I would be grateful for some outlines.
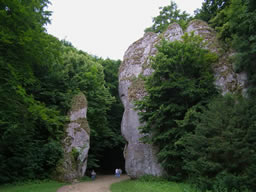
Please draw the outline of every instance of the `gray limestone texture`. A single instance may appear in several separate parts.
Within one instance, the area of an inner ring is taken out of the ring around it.
[[[60,161],[57,167],[56,175],[58,180],[71,182],[76,179],[78,179],[84,176],[87,167],[87,163],[88,153],[90,145],[90,131],[86,116],[87,112],[87,101],[85,96],[82,92],[73,97],[70,110],[68,114],[70,122],[66,126],[66,135],[63,141],[63,145],[64,157]]]
[[[230,92],[237,92],[235,91],[245,92],[246,88],[246,75],[242,73],[238,74],[234,72],[231,61],[227,58],[231,55],[232,51],[225,52],[220,43],[217,39],[215,31],[204,22],[199,20],[194,20],[189,23],[187,28],[184,32],[179,25],[175,23],[170,25],[166,31],[161,34],[149,33],[145,33],[143,37],[132,44],[127,50],[124,55],[122,63],[119,70],[119,94],[125,109],[123,115],[121,126],[122,134],[127,142],[124,153],[125,159],[125,165],[126,171],[130,177],[135,178],[148,174],[159,176],[163,175],[164,171],[158,162],[156,157],[157,149],[153,146],[149,144],[144,144],[139,140],[143,136],[138,129],[141,125],[139,121],[138,111],[135,110],[134,101],[139,100],[147,94],[144,88],[144,83],[139,76],[149,76],[153,71],[150,65],[150,56],[154,56],[157,52],[156,46],[160,41],[162,37],[169,41],[182,40],[184,33],[193,33],[204,38],[206,42],[206,48],[218,54],[219,58],[218,62],[213,67],[216,79],[215,83],[222,93],[223,94]]]

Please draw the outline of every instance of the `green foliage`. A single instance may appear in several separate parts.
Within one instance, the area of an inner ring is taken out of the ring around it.
[[[98,161],[101,156],[103,150],[120,144],[121,137],[120,137],[117,126],[112,127],[111,122],[111,118],[117,118],[112,116],[115,114],[109,114],[109,113],[113,107],[113,103],[116,102],[115,98],[110,93],[110,86],[113,80],[113,85],[112,87],[113,93],[111,93],[115,96],[117,95],[113,91],[117,91],[117,82],[115,85],[114,79],[118,72],[114,71],[115,72],[110,71],[109,74],[114,73],[112,78],[110,78],[110,82],[106,83],[103,65],[102,63],[117,64],[115,68],[118,68],[119,62],[108,60],[103,60],[97,59],[81,51],[76,50],[73,46],[67,45],[69,46],[64,46],[63,51],[62,60],[64,65],[60,72],[63,80],[61,81],[65,82],[65,87],[67,87],[66,95],[70,95],[70,98],[76,91],[81,91],[85,94],[88,101],[88,114],[87,114],[89,125],[91,130],[90,134],[90,151],[88,163],[88,169],[92,168],[99,167]],[[110,69],[111,69],[111,66],[105,66]]]
[[[38,179],[50,177],[56,166],[57,161],[62,158],[62,148],[61,143],[64,133],[64,126],[67,122],[67,113],[70,109],[71,100],[73,96],[79,92],[83,92],[86,96],[89,104],[88,109],[88,119],[91,129],[91,154],[88,165],[98,166],[97,163],[101,151],[106,147],[116,146],[120,144],[122,140],[120,136],[116,137],[119,133],[117,130],[117,123],[120,119],[121,110],[120,105],[115,98],[117,95],[117,71],[120,61],[106,61],[109,65],[104,65],[112,76],[107,84],[103,64],[106,60],[98,61],[93,57],[81,51],[76,50],[69,42],[60,41],[56,38],[46,33],[44,26],[49,20],[50,12],[44,10],[50,1],[46,0],[33,0],[29,1],[9,0],[2,0],[0,4],[0,114],[0,183],[31,179]],[[111,128],[110,120],[115,119],[115,127]],[[114,113],[119,113],[117,117],[113,117]],[[113,109],[113,115],[108,113]],[[115,84],[111,87],[111,80]],[[110,65],[114,66],[113,72]]]
[[[100,59],[96,59],[96,61],[98,61],[103,66],[104,70],[104,78],[106,82],[106,86],[110,89],[111,95],[116,96],[114,97],[119,98],[118,91],[118,77],[119,67],[121,63],[121,61],[120,60],[114,61],[116,60],[106,59],[107,60]]]
[[[96,134],[91,136],[91,144],[88,165],[88,169],[100,168],[99,163],[105,161],[106,159],[104,155],[106,151],[111,151],[115,148],[120,148],[122,151],[124,143],[124,140],[122,136],[120,128],[120,124],[122,119],[123,109],[119,96],[118,89],[118,72],[121,61],[119,60],[117,61],[109,59],[105,59],[94,57],[93,60],[101,65],[104,75],[104,81],[103,83],[108,91],[109,91],[112,97],[112,101],[108,106],[108,108],[105,114],[105,122],[107,123],[94,133]],[[99,120],[99,116],[95,115],[97,123]],[[104,108],[100,105],[98,107],[100,111]],[[91,121],[88,116],[90,125],[91,125]],[[91,126],[93,130],[94,127]]]
[[[241,98],[229,95],[212,100],[216,95],[214,89],[208,85],[213,85],[213,78],[203,73],[195,73],[199,70],[191,61],[186,65],[181,64],[185,61],[190,61],[185,57],[194,58],[198,55],[192,51],[186,52],[189,48],[181,49],[177,46],[173,50],[163,43],[152,63],[152,67],[155,71],[150,77],[146,78],[146,89],[149,94],[143,100],[138,102],[137,106],[141,113],[141,118],[145,125],[140,130],[148,135],[144,138],[145,142],[150,142],[158,146],[160,150],[158,154],[159,160],[169,175],[170,179],[188,179],[195,184],[201,192],[210,189],[215,192],[255,191],[255,165],[256,161],[255,154],[255,109],[254,100],[256,80],[255,71],[255,30],[256,2],[251,0],[231,0],[227,1],[221,0],[205,0],[200,11],[198,9],[195,17],[208,22],[217,32],[219,39],[226,43],[235,53],[233,57],[234,67],[237,72],[246,71],[248,76],[248,98]],[[200,83],[206,82],[208,86],[197,86],[196,79],[200,79]]]
[[[163,177],[159,177],[151,175],[144,175],[138,179],[140,180],[138,181],[151,182],[161,182],[166,181]]]
[[[55,163],[52,161],[61,157],[61,145],[53,140],[59,140],[62,134],[61,129],[64,121],[63,117],[59,115],[59,112],[54,109],[49,108],[40,102],[35,100],[33,96],[29,95],[23,87],[14,79],[10,75],[9,78],[10,81],[4,82],[0,85],[3,85],[0,90],[1,94],[0,128],[1,137],[0,142],[0,158],[3,165],[0,168],[0,181],[3,182],[27,177],[31,179],[38,176],[43,177],[53,169]],[[4,73],[6,76],[10,74]],[[45,169],[49,171],[44,171]]]
[[[130,180],[124,181],[117,183],[112,184],[111,187],[111,191],[114,192],[138,192],[136,191],[143,192],[195,192],[197,191],[190,186],[186,184],[181,183],[177,183],[165,181],[164,180],[160,181],[153,181],[149,180],[149,181],[138,179],[140,180]]]
[[[100,167],[99,162],[100,157],[101,159],[101,154],[97,154],[96,152],[98,151],[93,150],[93,153],[91,149],[89,156],[87,164],[88,169],[97,168],[98,168]],[[97,150],[101,150],[103,148],[98,147],[99,149]]]
[[[84,182],[93,180],[88,176],[83,176],[79,181]]]
[[[256,12],[255,1],[253,7],[253,1],[249,0],[246,1],[232,0],[230,6],[227,11],[228,22],[223,25],[230,25],[230,29],[227,32],[231,31],[232,36],[232,47],[236,50],[237,54],[235,55],[234,59],[236,66],[236,71],[246,71],[248,75],[249,85],[249,94],[254,97],[256,93],[255,84],[256,86],[256,78],[255,74],[256,74],[255,68],[256,50],[256,34],[255,30],[256,26]],[[220,29],[223,31],[224,26]]]
[[[114,142],[112,146],[110,147],[112,148],[116,146],[123,146],[124,142],[124,140],[121,133],[120,124],[122,119],[123,113],[124,108],[119,97],[118,86],[118,77],[119,67],[121,63],[120,59],[116,61],[114,60],[107,59],[105,60],[99,59],[98,62],[100,62],[102,65],[104,69],[104,78],[106,83],[106,87],[108,87],[111,94],[115,99],[113,103],[112,102],[111,107],[107,114],[107,118],[109,123],[111,123],[111,125],[110,125],[112,129],[115,133],[113,142]]]
[[[182,12],[177,8],[177,4],[175,2],[171,1],[170,5],[164,7],[160,7],[160,11],[161,10],[158,16],[153,18],[153,25],[145,30],[145,32],[151,32],[160,33],[166,30],[169,25],[176,22],[177,23],[184,29],[190,19],[188,14],[184,11]]]
[[[256,48],[256,34],[255,30],[256,26],[256,10],[255,1],[251,0],[233,0],[225,1],[206,1],[199,12],[196,17],[210,22],[211,26],[216,29],[218,33],[218,37],[225,42],[235,51],[235,55],[233,56],[233,60],[235,64],[235,70],[238,72],[244,71],[247,72],[248,78],[248,84],[249,88],[248,91],[249,95],[254,96],[256,92],[255,88],[256,82],[255,70]],[[211,7],[208,9],[213,9],[215,13],[205,11],[204,7]],[[204,14],[207,14],[207,19],[204,19]]]
[[[234,51],[232,58],[236,72],[246,72],[248,79],[247,98],[239,98],[228,96],[215,100],[201,113],[194,114],[198,119],[194,121],[197,125],[194,133],[187,136],[185,140],[179,142],[187,150],[185,168],[190,172],[191,178],[197,178],[193,180],[201,189],[212,188],[213,191],[255,191],[255,177],[251,175],[255,170],[255,151],[252,146],[255,145],[255,127],[254,102],[256,79],[255,72],[256,40],[256,35],[255,31],[256,25],[256,3],[252,0],[211,1],[206,0],[196,16],[196,17],[204,20],[210,22],[210,24],[217,32],[218,37]]]
[[[74,160],[76,161],[77,160],[79,155],[79,151],[75,148],[72,148],[72,149],[71,153]]]
[[[255,152],[256,138],[255,119],[256,121],[255,110],[255,100],[250,100],[242,98],[238,98],[228,95],[227,96],[218,98],[212,101],[202,112],[198,114],[198,122],[195,131],[184,137],[183,144],[186,152],[185,159],[185,164],[184,168],[189,172],[191,179],[201,189],[211,189],[216,192],[225,191],[246,191],[247,188],[255,192],[255,178],[251,174],[256,171],[255,168],[256,157]]]
[[[137,109],[139,109],[140,120],[143,122],[143,126],[140,128],[142,133],[147,133],[143,140],[154,144],[160,149],[158,153],[158,158],[165,170],[168,172],[172,179],[178,180],[184,178],[186,174],[182,168],[183,165],[181,149],[177,143],[183,135],[194,130],[194,125],[187,122],[190,117],[192,118],[192,112],[201,105],[205,105],[211,98],[218,93],[213,83],[214,79],[210,65],[218,59],[216,55],[203,48],[204,44],[201,38],[192,34],[191,35],[185,34],[182,41],[167,42],[164,39],[157,48],[159,52],[152,59],[151,65],[154,70],[153,74],[145,79],[145,85],[148,95],[136,103]]]
[[[202,5],[201,9],[197,9],[195,12],[195,17],[196,19],[200,19],[204,21],[208,22],[213,18],[222,10],[229,4],[230,0],[205,0],[202,4]]]
[[[7,192],[44,192],[56,192],[58,188],[59,188],[66,184],[64,183],[60,183],[55,181],[51,181],[45,180],[47,181],[36,181],[23,183],[19,183],[10,185],[11,184],[7,185],[0,186],[0,191]]]
[[[17,180],[41,178],[47,177],[54,168],[57,160],[61,157],[62,153],[61,147],[59,142],[62,135],[62,127],[65,119],[55,107],[51,107],[41,100],[40,90],[41,90],[40,84],[42,77],[51,71],[50,63],[55,63],[58,59],[58,54],[59,45],[57,39],[43,32],[44,26],[48,21],[49,12],[44,10],[48,3],[48,0],[34,1],[27,1],[10,0],[6,1],[1,1],[0,6],[0,85],[0,148],[0,183],[9,182]]]

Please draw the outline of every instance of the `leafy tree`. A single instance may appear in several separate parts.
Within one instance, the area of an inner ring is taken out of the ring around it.
[[[122,138],[120,132],[120,126],[122,111],[122,107],[118,98],[118,79],[117,81],[118,67],[121,61],[104,60],[95,58],[81,51],[79,51],[69,45],[70,46],[65,46],[62,58],[64,66],[62,71],[63,81],[66,82],[69,92],[72,96],[74,91],[79,90],[85,93],[88,101],[88,121],[91,129],[90,150],[88,168],[92,168],[99,167],[99,160],[103,158],[102,155],[104,150],[111,149],[122,144]]]
[[[196,107],[206,104],[217,92],[213,83],[214,79],[211,68],[211,64],[216,61],[217,56],[205,49],[201,38],[197,36],[185,34],[182,41],[169,42],[162,40],[161,44],[157,47],[158,53],[152,59],[152,67],[154,70],[153,74],[145,79],[145,85],[148,95],[136,103],[137,109],[140,110],[139,114],[143,123],[141,128],[141,132],[146,134],[144,141],[152,143],[159,147],[158,157],[161,164],[170,175],[172,179],[179,180],[185,177],[186,173],[182,168],[183,164],[181,150],[176,143],[183,135],[194,130],[194,125],[185,122],[190,117],[189,113]]]
[[[47,106],[36,98],[41,94],[36,91],[42,74],[46,74],[50,69],[50,64],[59,58],[53,54],[58,52],[58,42],[56,45],[56,39],[44,33],[44,25],[49,21],[48,17],[50,13],[44,10],[48,3],[48,0],[34,1],[4,0],[0,2],[0,62],[0,124],[0,159],[1,163],[0,170],[0,183],[24,179],[46,178],[55,167],[57,161],[61,156],[62,150],[59,142],[62,134],[62,127],[64,119],[56,108],[52,108]],[[53,44],[57,46],[50,46]]]
[[[255,152],[256,137],[255,120],[255,109],[254,101],[243,98],[239,98],[229,95],[213,100],[201,113],[197,114],[198,120],[195,132],[189,134],[185,137],[183,137],[183,143],[186,151],[185,168],[188,171],[191,178],[201,189],[211,189],[215,191],[226,190],[231,191],[235,190],[240,191],[244,191],[248,188],[253,191],[255,191],[255,178],[251,174],[256,171],[255,168],[256,157]]]
[[[108,87],[111,94],[115,99],[113,103],[111,104],[110,109],[107,113],[108,126],[110,127],[114,134],[112,139],[111,137],[112,145],[110,146],[105,146],[104,148],[104,152],[103,152],[99,162],[100,163],[102,167],[102,171],[106,171],[104,172],[111,171],[112,172],[117,166],[123,169],[124,169],[124,162],[123,151],[125,142],[123,137],[122,136],[120,126],[121,128],[121,124],[123,113],[123,106],[119,97],[118,84],[119,84],[118,79],[119,65],[120,67],[121,62],[120,60],[114,61],[116,60],[106,59],[97,59],[98,62],[101,63],[104,69],[104,76],[106,84],[106,87]]]
[[[120,145],[122,141],[118,124],[122,109],[119,102],[117,89],[118,85],[117,76],[120,61],[104,60],[100,61],[84,52],[76,50],[71,43],[63,41],[61,42],[56,38],[46,33],[44,27],[49,21],[50,12],[45,10],[49,2],[48,0],[2,0],[0,4],[0,123],[0,183],[31,179],[48,178],[54,170],[58,161],[62,156],[62,150],[61,141],[64,134],[64,126],[67,122],[66,115],[70,107],[70,102],[74,94],[81,91],[85,93],[89,102],[88,111],[88,117],[91,129],[91,148],[88,166],[98,166],[97,162],[105,149]],[[107,68],[105,72],[103,66]]]
[[[254,96],[255,94],[256,77],[255,76],[255,63],[256,51],[255,53],[256,42],[255,40],[256,34],[255,30],[256,26],[256,10],[255,1],[251,0],[231,0],[227,1],[205,1],[201,9],[195,17],[201,19],[208,21],[212,27],[216,29],[219,38],[226,43],[228,43],[229,47],[235,51],[233,58],[235,65],[235,70],[238,72],[244,71],[247,72],[248,78],[248,84],[249,88],[248,91],[249,95]]]
[[[229,4],[230,0],[205,0],[202,4],[202,5],[201,9],[197,9],[195,12],[195,17],[196,19],[200,19],[204,21],[208,22],[213,18],[222,10]]]
[[[227,17],[227,22],[220,28],[221,34],[231,33],[231,46],[235,49],[236,53],[234,57],[237,72],[246,71],[248,75],[249,93],[251,96],[255,96],[256,92],[255,86],[256,86],[255,66],[256,52],[256,34],[255,30],[256,26],[256,11],[255,2],[250,0],[243,1],[239,0],[232,0],[230,6],[226,9]],[[225,27],[226,24],[229,27]]]
[[[151,32],[160,33],[166,30],[168,26],[172,23],[176,23],[180,24],[184,29],[189,20],[189,13],[188,15],[185,11],[181,12],[177,7],[177,5],[175,2],[171,1],[171,4],[167,6],[163,7],[160,7],[160,14],[156,17],[153,18],[153,25],[145,30],[145,32]]]
[[[124,143],[123,137],[121,135],[120,124],[122,119],[123,109],[124,111],[123,106],[119,97],[118,86],[118,73],[121,62],[120,60],[115,61],[115,60],[108,59],[104,60],[99,60],[99,61],[102,65],[104,69],[104,77],[106,82],[106,86],[108,87],[110,92],[113,97],[115,97],[115,101],[113,102],[109,111],[108,112],[108,116],[107,118],[113,130],[115,131],[116,145],[123,145]]]

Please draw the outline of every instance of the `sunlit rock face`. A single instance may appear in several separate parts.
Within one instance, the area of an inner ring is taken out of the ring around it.
[[[90,131],[86,116],[87,112],[87,102],[86,98],[83,93],[81,93],[73,97],[71,104],[71,108],[68,114],[70,121],[66,127],[66,135],[63,141],[64,156],[57,167],[57,178],[60,180],[69,182],[82,177],[86,171],[88,154],[90,143]]]
[[[190,22],[186,30],[184,32],[182,29],[179,25],[175,23],[169,26],[167,30],[163,34],[147,33],[140,39],[132,44],[125,53],[119,71],[119,94],[125,109],[122,120],[121,129],[123,135],[127,142],[124,153],[125,159],[125,165],[126,171],[130,177],[135,178],[148,174],[159,176],[164,174],[164,172],[157,160],[156,155],[157,149],[151,145],[142,143],[139,139],[143,136],[138,129],[141,125],[139,121],[138,113],[134,108],[134,101],[143,98],[146,94],[143,81],[138,78],[140,76],[149,76],[153,71],[150,66],[150,56],[154,56],[157,52],[156,46],[160,41],[162,37],[170,41],[182,40],[182,36],[185,32],[189,33],[194,33],[203,37],[207,43],[206,47],[219,55],[220,59],[213,67],[216,79],[215,85],[220,89],[223,94],[230,92],[239,91],[240,88],[243,92],[245,89],[246,76],[242,74],[235,74],[229,59],[227,58],[231,53],[225,53],[221,47],[216,37],[216,33],[204,22],[195,19],[194,21]]]

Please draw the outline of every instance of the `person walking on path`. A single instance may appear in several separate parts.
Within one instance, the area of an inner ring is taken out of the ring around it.
[[[93,181],[96,177],[96,172],[93,170],[92,169],[91,176],[91,177]]]
[[[119,175],[122,175],[122,170],[123,169],[119,168]]]
[[[120,177],[120,173],[118,168],[116,168],[115,171],[115,175],[116,177]]]

